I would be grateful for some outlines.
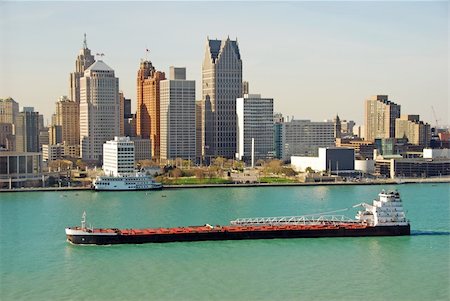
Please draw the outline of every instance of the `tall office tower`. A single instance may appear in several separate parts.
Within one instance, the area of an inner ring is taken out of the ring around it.
[[[9,98],[4,99],[0,99],[0,123],[6,123],[13,124],[15,123],[15,119],[17,116],[19,112],[19,104],[13,99],[9,97]]]
[[[130,116],[132,117],[128,118],[125,118],[124,123],[124,136],[129,137],[136,137],[136,114],[132,114]],[[151,155],[151,152],[150,153]]]
[[[249,89],[249,82],[247,81],[243,81],[243,91],[242,93],[244,98],[244,95],[249,94],[250,94]]]
[[[253,151],[254,155],[254,162],[260,159],[266,159],[273,158],[274,148],[273,108],[273,98],[261,98],[261,96],[257,94],[247,94],[242,98],[238,98],[236,106],[237,114],[237,159],[242,160],[248,163],[251,161],[252,151],[252,139],[254,139],[254,147]]]
[[[365,107],[365,140],[373,141],[378,138],[395,138],[395,120],[400,117],[400,106],[389,100],[387,95],[376,95],[366,100]]]
[[[181,158],[191,160],[195,160],[196,154],[196,133],[195,80],[186,80],[186,68],[179,68],[171,66],[169,79],[160,81],[160,159],[163,160]]]
[[[119,130],[119,134],[121,137],[125,136],[124,133],[124,127],[125,121],[124,117],[125,113],[124,114],[125,108],[125,99],[124,95],[122,91],[120,91],[119,94],[119,111],[120,121]]]
[[[338,115],[337,114],[333,121],[334,123],[334,137],[337,138],[341,138],[341,121]]]
[[[281,113],[277,113],[273,115],[274,141],[274,157],[278,159],[282,159],[283,157],[283,151],[285,138],[284,135],[285,132],[284,127],[284,118]]]
[[[70,74],[70,99],[76,103],[80,103],[80,80],[84,75],[85,70],[89,67],[95,62],[95,57],[91,54],[91,50],[87,47],[86,34],[84,34],[84,38],[83,45],[82,49],[80,50],[75,63],[75,72]]]
[[[419,119],[419,115],[402,115],[401,117],[396,119],[396,129],[395,138],[407,138],[409,143],[426,147],[430,145],[431,135],[431,129],[429,124],[425,123]]]
[[[318,147],[331,147],[335,145],[334,126],[334,122],[330,121],[320,122],[313,122],[309,120],[299,120],[291,119],[290,121],[282,122],[276,124],[275,131],[275,137],[280,141],[275,146],[277,157],[285,160],[289,159],[291,155],[310,156],[318,156]]]
[[[43,145],[48,145],[50,141],[50,138],[49,127],[44,127],[44,128],[39,130],[39,147],[42,152],[43,149]]]
[[[131,111],[131,99],[124,98],[124,118],[126,119],[131,118],[133,117]]]
[[[11,123],[4,123],[0,122],[0,150],[4,150],[13,151],[15,150],[15,137],[13,134],[13,124]]]
[[[212,157],[219,156],[227,158],[234,158],[236,151],[236,134],[237,130],[236,117],[236,99],[242,97],[242,62],[237,41],[233,41],[228,38],[225,40],[207,40],[205,55],[202,68],[202,156],[207,157]]]
[[[353,131],[355,124],[355,122],[351,120],[347,121],[348,120],[341,120],[341,134],[344,136],[354,136]]]
[[[80,136],[79,132],[80,128],[79,123],[79,106],[76,102],[69,99],[65,96],[61,96],[56,103],[55,125],[61,126],[61,134],[62,142],[66,145],[80,145]]]
[[[103,143],[119,135],[120,118],[119,113],[119,79],[115,77],[114,70],[112,69],[102,61],[98,60],[86,70],[80,80],[80,132],[81,156],[84,160],[101,162],[103,153]]]
[[[152,157],[159,160],[160,152],[160,81],[166,79],[164,73],[156,70],[150,61],[145,60],[140,63],[140,67],[137,78],[137,107],[136,130],[136,134],[142,138],[151,140],[152,150]]]
[[[128,137],[114,137],[114,140],[107,141],[103,145],[103,152],[104,156],[103,165],[103,169],[106,175],[111,176],[118,176],[123,175],[130,174],[134,172],[135,155],[135,149],[134,142]]]
[[[121,117],[120,122],[121,120],[120,127],[120,135],[123,136],[134,136],[135,134],[131,135],[130,126],[130,118],[134,118],[133,117],[131,113],[131,99],[129,99],[125,98],[123,92],[119,92],[120,104],[120,115]]]
[[[17,102],[10,97],[5,99],[0,99],[0,128],[1,126],[0,135],[0,146],[10,151],[14,151],[16,143],[15,142],[15,127],[16,119],[19,113],[19,106]]]
[[[60,144],[63,142],[62,135],[62,126],[58,125],[53,125],[48,127],[48,142],[47,144],[51,145]],[[43,143],[41,144],[45,144],[46,143]]]
[[[195,105],[196,123],[196,163],[200,163],[201,162],[202,154],[202,100],[197,100]]]
[[[34,112],[34,108],[30,107],[24,107],[22,112],[20,112],[16,118],[15,128],[16,134],[16,152],[39,152],[39,112]]]

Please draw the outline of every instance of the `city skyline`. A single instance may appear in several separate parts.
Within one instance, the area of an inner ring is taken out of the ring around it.
[[[362,126],[364,115],[364,101],[372,95],[385,94],[402,106],[402,114],[421,114],[421,119],[434,125],[435,121],[431,107],[435,109],[440,125],[449,124],[448,103],[448,27],[448,2],[410,3],[356,3],[324,2],[314,3],[300,2],[278,3],[269,2],[233,3],[199,2],[165,3],[145,2],[125,3],[121,2],[83,3],[31,3],[9,2],[0,4],[5,16],[0,22],[0,29],[3,45],[0,51],[0,98],[12,97],[22,106],[32,106],[49,121],[57,99],[62,95],[69,95],[69,74],[75,71],[74,61],[83,44],[83,34],[87,32],[87,43],[93,53],[105,53],[104,61],[115,70],[125,97],[131,98],[133,113],[136,109],[136,92],[135,79],[141,58],[146,59],[145,48],[150,49],[149,57],[156,69],[167,73],[170,66],[187,67],[187,77],[196,81],[196,100],[201,99],[201,65],[207,38],[216,39],[237,38],[243,62],[243,80],[250,82],[250,92],[274,98],[274,111],[301,119],[321,120],[333,118],[337,112],[342,119],[353,120]],[[94,13],[80,13],[88,7],[90,12],[100,10],[113,20],[120,20],[112,25]],[[151,27],[139,17],[151,15],[152,23],[162,25]],[[23,89],[23,82],[30,77],[36,80],[27,83],[27,89]],[[133,19],[123,18],[131,14]]]

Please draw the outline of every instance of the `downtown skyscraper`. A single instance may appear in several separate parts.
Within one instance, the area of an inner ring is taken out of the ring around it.
[[[83,46],[78,55],[75,64],[75,72],[70,74],[70,99],[76,103],[80,103],[80,80],[84,75],[85,70],[91,66],[95,62],[95,58],[91,53],[91,51],[87,46],[86,34],[84,34]]]
[[[143,60],[140,64],[137,77],[137,105],[136,128],[136,135],[139,136],[143,139],[151,139],[151,156],[158,161],[160,157],[160,82],[165,79],[165,72],[156,71],[151,62],[147,60]]]
[[[195,160],[196,154],[196,124],[195,91],[195,80],[186,80],[186,68],[179,68],[171,66],[169,79],[161,81],[160,120],[161,124],[160,129],[160,159],[164,160],[181,158],[189,160]]]
[[[228,38],[225,40],[211,40],[208,38],[206,45],[206,49],[202,69],[202,126],[202,147],[202,156],[206,158],[219,156],[227,158],[234,158],[237,150],[236,134],[237,130],[236,107],[236,99],[242,97],[242,62],[237,41],[233,41]]]
[[[114,69],[112,69],[102,61],[98,60],[86,70],[80,80],[80,132],[81,156],[83,160],[101,162],[103,158],[103,144],[107,141],[113,139],[120,134],[120,111],[119,88],[119,79],[115,77]]]

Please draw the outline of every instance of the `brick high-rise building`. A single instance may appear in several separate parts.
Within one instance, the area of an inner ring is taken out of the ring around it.
[[[242,62],[237,41],[233,41],[228,38],[225,40],[207,40],[205,55],[202,67],[202,152],[203,157],[212,157],[221,156],[227,158],[234,158],[237,150],[237,144],[236,135],[237,131],[236,110],[236,99],[242,97]]]
[[[395,138],[395,123],[396,119],[400,117],[400,106],[389,100],[387,95],[376,95],[366,100],[365,107],[365,139],[369,141],[373,141],[380,138]]]
[[[142,138],[151,140],[152,157],[159,160],[160,154],[160,81],[165,80],[165,73],[156,70],[150,61],[145,60],[141,62],[137,77],[137,106],[136,129],[136,134]]]

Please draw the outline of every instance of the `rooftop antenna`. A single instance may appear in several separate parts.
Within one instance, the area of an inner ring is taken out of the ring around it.
[[[86,49],[88,48],[87,45],[86,33],[84,33],[83,48]]]
[[[146,48],[145,52],[146,50],[145,60],[148,61],[148,55],[150,50],[149,50],[147,46]]]

